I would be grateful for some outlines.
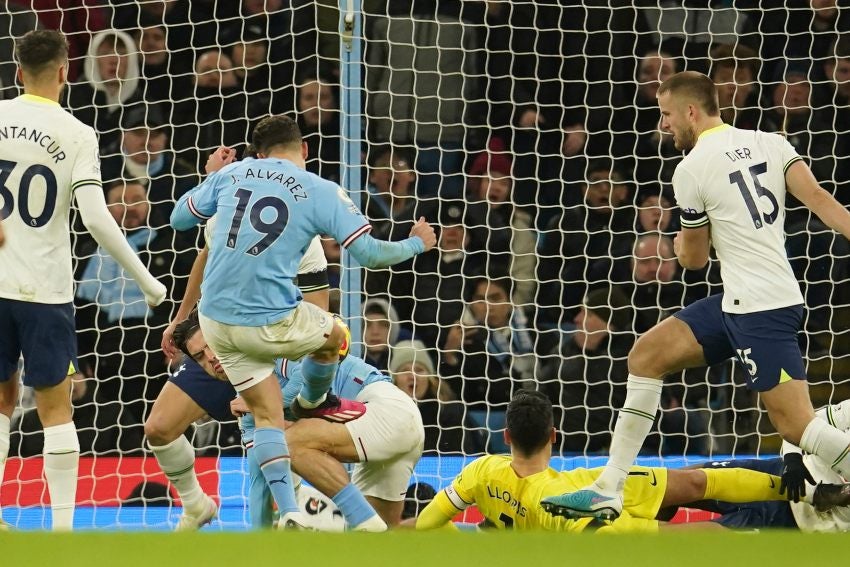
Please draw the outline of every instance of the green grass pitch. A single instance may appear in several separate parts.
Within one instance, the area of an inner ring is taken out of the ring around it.
[[[653,536],[496,532],[477,534],[466,533],[397,531],[385,534],[335,534],[262,532],[240,533],[159,533],[81,532],[70,534],[0,532],[0,556],[4,565],[60,566],[64,567],[105,565],[158,567],[173,566],[303,566],[320,567],[338,565],[378,567],[386,565],[396,567],[416,566],[521,567],[662,566],[666,565],[727,567],[737,565],[774,567],[784,565],[799,567],[821,563],[823,558],[835,558],[839,564],[844,564],[850,538],[841,534],[804,534],[788,531],[764,532],[758,534],[686,531]]]

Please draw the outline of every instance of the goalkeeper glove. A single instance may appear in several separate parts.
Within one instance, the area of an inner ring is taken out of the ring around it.
[[[783,456],[784,464],[781,475],[780,494],[784,494],[787,489],[788,499],[798,503],[806,494],[806,482],[815,485],[815,481],[803,462],[802,454],[798,453],[788,453]]]

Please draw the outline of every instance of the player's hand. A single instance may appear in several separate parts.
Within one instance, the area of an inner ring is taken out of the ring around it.
[[[236,417],[241,417],[251,412],[250,411],[246,403],[241,397],[238,396],[230,402],[230,409],[232,414]]]
[[[205,170],[207,174],[213,173],[232,163],[236,157],[236,151],[232,148],[221,146],[209,156],[205,165]]]
[[[178,350],[173,340],[173,335],[178,322],[176,319],[171,321],[167,328],[164,330],[161,343],[161,348],[168,360],[174,360],[178,353]]]
[[[681,235],[681,231],[677,231],[673,241],[674,251],[675,257],[679,257],[681,249],[682,244]]]
[[[436,235],[432,226],[426,221],[424,217],[420,217],[413,226],[410,233],[410,237],[418,236],[423,242],[425,246],[425,252],[431,250],[436,244]]]
[[[151,288],[152,289],[143,289],[143,294],[144,292],[146,302],[149,307],[153,308],[161,304],[165,299],[167,295],[167,287],[157,280]]]
[[[796,503],[806,495],[806,483],[813,485],[817,484],[804,464],[800,453],[788,453],[783,456],[784,464],[781,476],[780,494],[784,494],[787,489],[788,499]]]

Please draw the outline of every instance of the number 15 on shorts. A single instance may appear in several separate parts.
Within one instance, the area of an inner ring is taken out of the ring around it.
[[[736,349],[738,355],[740,360],[746,366],[748,371],[754,382],[757,378],[757,374],[758,370],[756,363],[749,356],[752,350],[750,347],[745,349]]]

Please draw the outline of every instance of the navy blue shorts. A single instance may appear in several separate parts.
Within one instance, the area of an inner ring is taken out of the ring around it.
[[[789,379],[806,379],[805,368],[797,336],[802,324],[803,310],[801,305],[745,314],[723,313],[722,308],[722,293],[695,302],[674,315],[689,326],[703,349],[706,362],[711,365],[736,357],[744,370],[748,387],[755,391],[766,391]]]
[[[790,504],[786,501],[767,501],[763,502],[737,503],[713,502],[713,509],[722,516],[712,521],[730,528],[794,528],[798,527],[793,515]],[[758,471],[777,476],[781,476],[783,465],[782,457],[771,459],[751,459],[720,461],[713,461],[702,464],[700,468],[741,468]]]
[[[73,303],[49,304],[29,302],[0,298],[0,382],[7,382],[17,370],[21,354],[24,360],[24,385],[36,388],[50,387],[59,384],[69,375],[75,373],[78,366],[77,357],[77,345]]]
[[[216,379],[207,374],[200,365],[190,358],[185,357],[179,368],[169,377],[169,381],[181,389],[194,401],[212,418],[218,421],[232,421],[236,419],[230,411],[230,403],[236,396],[236,392],[230,382]]]

